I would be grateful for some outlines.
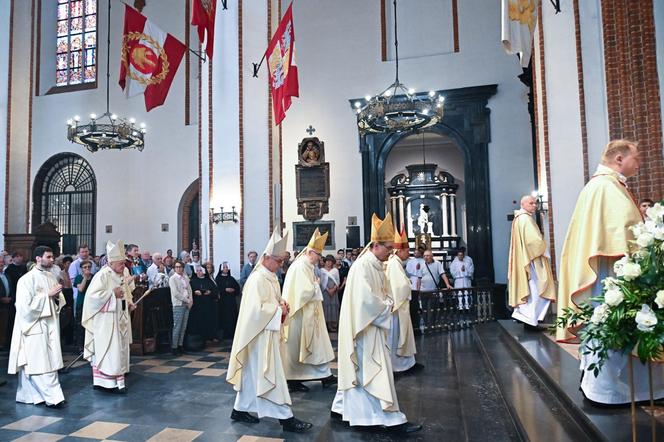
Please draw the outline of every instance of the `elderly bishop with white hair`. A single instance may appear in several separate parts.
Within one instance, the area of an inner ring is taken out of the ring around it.
[[[286,274],[283,290],[283,297],[290,307],[287,324],[285,328],[286,342],[284,349],[284,368],[290,391],[309,391],[308,387],[301,382],[306,381],[321,380],[323,388],[336,384],[336,377],[332,375],[329,363],[334,360],[335,354],[327,331],[323,308],[323,296],[318,279],[314,272],[314,265],[318,263],[329,233],[322,234],[316,229],[306,247],[289,268]]]
[[[521,209],[515,211],[512,226],[508,270],[509,304],[514,310],[511,317],[530,327],[537,327],[539,322],[543,320],[547,312],[550,302],[556,302],[556,290],[549,260],[546,254],[546,243],[538,226],[532,215],[536,214],[537,204],[535,198],[531,196],[522,196],[521,201]]]
[[[134,287],[133,277],[125,266],[124,244],[121,240],[115,244],[109,241],[106,246],[108,262],[93,278],[86,293],[83,307],[82,324],[85,330],[84,358],[92,364],[93,386],[104,391],[122,394],[126,393],[125,376],[130,366],[130,346],[132,339],[130,311],[135,308],[131,297]]]
[[[372,218],[371,241],[350,269],[340,314],[338,360],[339,371],[338,388],[331,410],[331,418],[347,422],[352,426],[374,427],[379,430],[402,434],[412,433],[421,429],[421,425],[411,424],[399,408],[392,369],[391,359],[387,342],[389,330],[392,326],[392,309],[394,304],[390,296],[388,283],[384,270],[384,263],[393,251],[394,229],[390,213],[382,221],[374,214]]]
[[[18,374],[18,387],[15,401],[35,405],[45,403],[47,407],[58,408],[62,407],[65,401],[58,377],[58,371],[63,365],[60,342],[60,331],[59,314],[66,302],[62,292],[62,287],[51,272],[54,257],[52,249],[45,246],[38,246],[34,253],[36,266],[18,280],[16,292],[16,317],[11,341],[8,374]]]
[[[227,381],[232,384],[237,393],[231,416],[231,420],[249,423],[257,423],[261,417],[278,418],[284,431],[303,432],[311,428],[312,424],[301,421],[293,416],[291,402],[281,356],[282,324],[289,314],[289,305],[281,296],[280,285],[276,273],[282,266],[287,251],[288,233],[282,239],[275,229],[259,261],[255,266],[245,283],[228,368]],[[249,413],[256,413],[257,417]]]

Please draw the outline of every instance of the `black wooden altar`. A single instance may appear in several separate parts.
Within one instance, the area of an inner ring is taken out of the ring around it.
[[[450,173],[439,170],[436,164],[406,165],[407,174],[399,174],[392,178],[387,189],[390,197],[390,210],[397,229],[406,232],[412,248],[416,247],[417,238],[423,235],[428,236],[427,240],[435,255],[447,262],[452,260],[459,246],[460,236],[458,232],[456,209],[456,193],[459,187]]]
[[[464,159],[464,173],[466,204],[466,224],[468,253],[475,260],[475,284],[488,284],[494,281],[491,222],[488,147],[490,140],[490,110],[487,106],[489,98],[497,92],[497,84],[481,86],[436,91],[445,97],[445,114],[443,120],[426,130],[451,138],[462,151]],[[362,163],[364,206],[364,225],[365,243],[368,239],[372,212],[384,217],[386,210],[386,186],[385,167],[388,156],[393,147],[411,132],[359,135],[359,149],[362,156]],[[351,108],[357,99],[351,99]]]

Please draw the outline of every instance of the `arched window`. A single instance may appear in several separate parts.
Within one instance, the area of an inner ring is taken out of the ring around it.
[[[78,155],[70,153],[63,153],[50,158],[39,170],[36,177],[34,187],[34,194],[33,227],[48,221],[54,224],[62,235],[62,253],[67,254],[75,254],[79,244],[87,244],[93,253],[95,249],[96,200],[96,180],[93,170],[87,161]]]
[[[57,19],[56,64],[56,86],[64,86],[96,82],[97,34],[97,0],[58,0]]]

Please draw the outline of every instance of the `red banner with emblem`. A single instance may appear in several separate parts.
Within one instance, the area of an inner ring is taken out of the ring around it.
[[[119,83],[128,97],[143,94],[147,111],[163,104],[167,96],[169,89],[186,49],[184,44],[171,35],[163,31],[139,12],[125,4],[124,34],[123,34]]]
[[[193,26],[197,26],[197,30],[201,44],[202,45],[205,40],[205,34],[207,34],[207,40],[205,44],[205,51],[208,57],[212,59],[213,53],[215,17],[217,0],[192,0],[192,14],[191,23]]]
[[[294,31],[292,15],[292,2],[285,13],[277,29],[270,42],[265,54],[268,64],[269,76],[269,80],[272,96],[275,124],[279,125],[284,119],[292,101],[292,97],[299,97],[299,87],[297,69],[295,62]]]

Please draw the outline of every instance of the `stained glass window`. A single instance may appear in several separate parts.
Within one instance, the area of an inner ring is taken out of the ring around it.
[[[56,71],[56,86],[64,86],[95,82],[96,78],[97,44],[97,0],[52,0],[57,2]]]

